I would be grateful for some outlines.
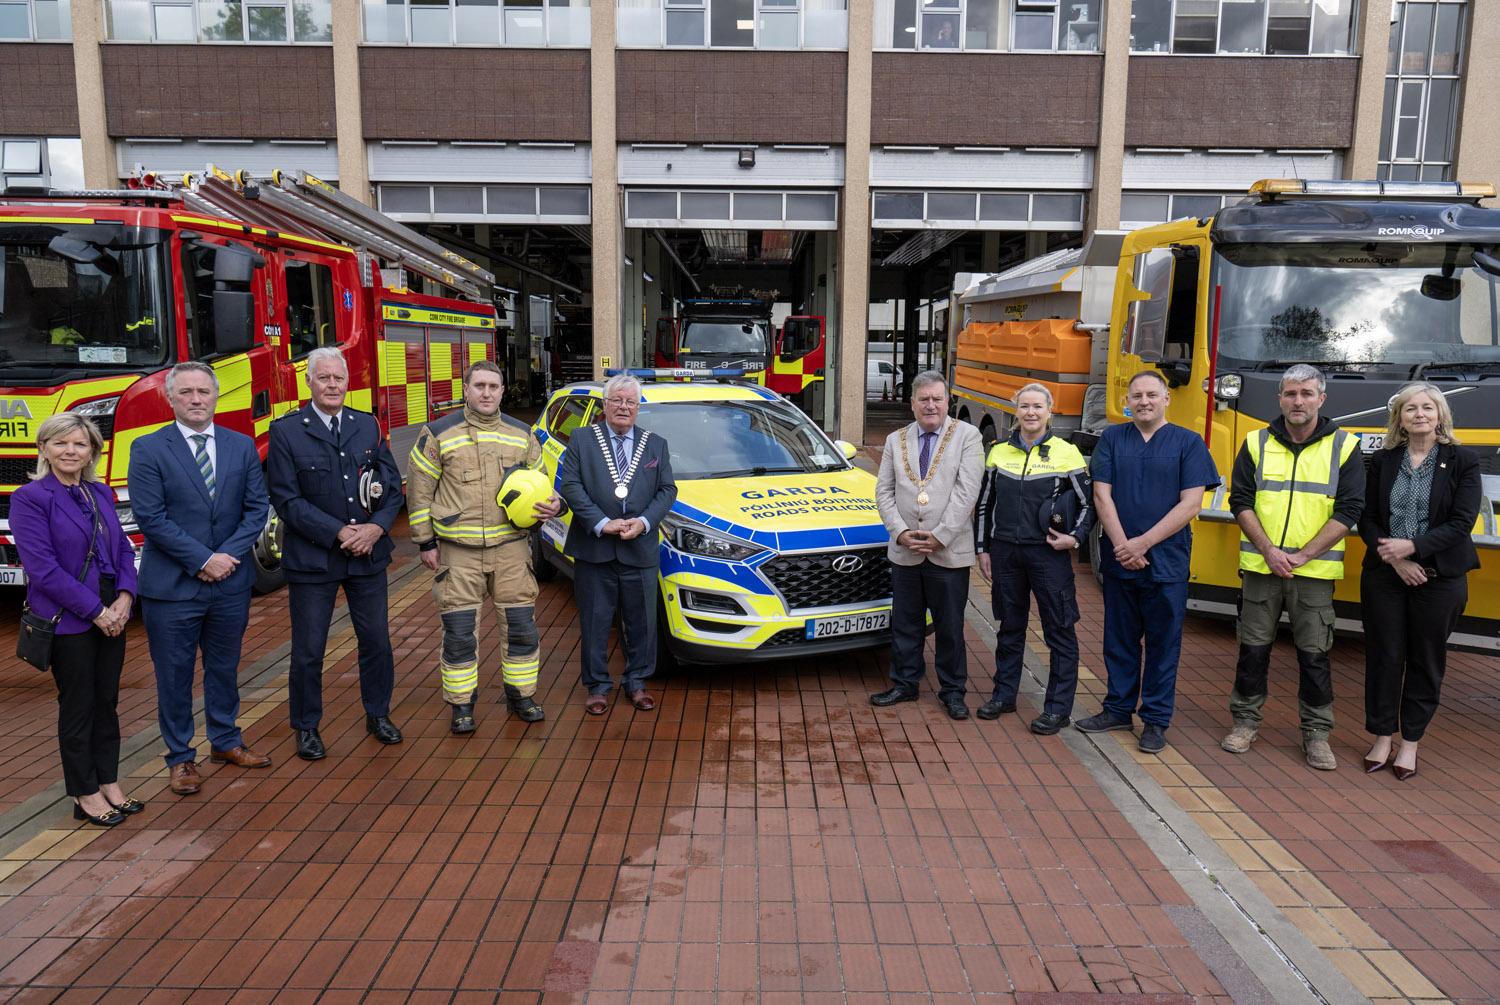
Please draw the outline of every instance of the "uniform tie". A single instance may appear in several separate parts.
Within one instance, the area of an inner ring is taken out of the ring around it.
[[[196,443],[194,456],[211,498],[215,495],[215,476],[212,462],[206,450],[206,444],[209,439],[209,434],[198,433],[190,436]]]
[[[337,415],[330,418],[330,430],[336,445],[339,439],[339,420]]]
[[[936,434],[929,432],[923,432],[920,436],[921,443],[919,455],[920,477],[926,479],[931,457],[932,440]]]

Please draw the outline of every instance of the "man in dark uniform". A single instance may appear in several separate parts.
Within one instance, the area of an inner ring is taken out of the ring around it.
[[[374,416],[343,406],[348,384],[348,368],[339,349],[324,346],[309,354],[306,374],[313,402],[271,424],[268,469],[271,502],[284,524],[283,566],[287,575],[292,637],[289,694],[291,724],[297,735],[297,755],[305,760],[323,759],[326,750],[318,730],[322,715],[322,668],[333,607],[342,584],[357,638],[361,696],[368,732],[383,744],[400,743],[403,735],[388,717],[395,669],[389,636],[387,569],[393,549],[389,531],[404,502],[399,471]]]

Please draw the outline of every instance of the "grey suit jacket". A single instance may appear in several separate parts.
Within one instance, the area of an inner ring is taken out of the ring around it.
[[[901,462],[902,442],[904,438],[911,471],[919,474],[920,428],[916,421],[891,434],[886,441],[878,476],[876,498],[881,517],[891,536],[887,554],[893,563],[916,566],[929,557],[934,564],[952,568],[972,566],[975,560],[972,515],[983,479],[982,439],[978,428],[949,416],[938,433],[933,449],[935,455],[950,426],[957,426],[926,487],[929,502],[924,507],[917,504],[918,489]],[[928,557],[897,544],[897,539],[905,530],[924,530],[933,533],[944,546]]]

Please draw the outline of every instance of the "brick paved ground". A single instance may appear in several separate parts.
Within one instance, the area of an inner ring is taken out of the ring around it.
[[[1123,734],[1034,738],[1019,721],[951,723],[931,699],[877,712],[865,700],[884,685],[884,656],[680,673],[662,681],[653,714],[616,704],[602,720],[583,715],[576,678],[574,607],[563,585],[542,591],[544,724],[529,727],[505,718],[490,686],[475,737],[450,738],[432,670],[436,623],[424,575],[404,550],[391,604],[398,665],[395,715],[408,741],[386,749],[363,736],[350,631],[331,636],[325,762],[296,761],[284,706],[284,596],[260,598],[246,650],[247,739],[277,759],[265,773],[210,765],[202,794],[182,800],[165,793],[142,638],[133,639],[125,716],[140,742],[128,786],[151,802],[147,812],[110,832],[75,828],[58,801],[22,844],[17,805],[37,806],[53,783],[52,696],[37,673],[0,670],[5,752],[0,852],[0,995],[26,1000],[495,1000],[585,1000],[1070,1001],[1274,1000],[1277,974],[1249,972],[1219,935],[1248,959],[1267,946],[1252,924],[1225,907],[1233,896],[1332,1001],[1353,997],[1500,1000],[1500,879],[1492,659],[1459,657],[1415,780],[1360,774],[1359,644],[1339,645],[1340,772],[1311,773],[1297,756],[1289,652],[1279,657],[1267,727],[1252,754],[1237,759],[1217,749],[1234,640],[1226,626],[1193,620],[1169,754],[1147,760]],[[1097,591],[1082,584],[1085,714],[1099,692]],[[1212,876],[1156,838],[1165,826],[1189,847],[1204,834],[1224,860]],[[969,633],[971,674],[988,676],[982,623]],[[1339,981],[1320,978],[1276,922],[1316,952]],[[1265,905],[1235,892],[1238,876],[1264,894]]]

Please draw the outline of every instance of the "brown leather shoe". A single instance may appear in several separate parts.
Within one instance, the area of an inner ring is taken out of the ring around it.
[[[628,698],[636,709],[642,711],[649,711],[655,708],[655,703],[653,697],[643,690],[640,690],[629,693]]]
[[[172,765],[169,770],[170,776],[169,784],[171,791],[180,796],[194,794],[199,791],[202,779],[196,768],[195,763],[190,761]]]
[[[226,751],[211,750],[210,761],[217,763],[229,763],[244,768],[262,768],[269,767],[272,762],[269,756],[258,754],[246,746],[242,745]]]
[[[601,695],[588,696],[585,705],[585,710],[588,714],[598,716],[605,714],[608,708],[607,699]]]

